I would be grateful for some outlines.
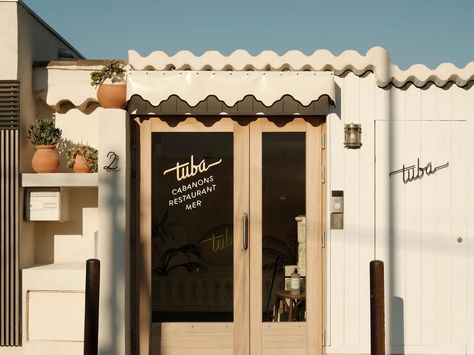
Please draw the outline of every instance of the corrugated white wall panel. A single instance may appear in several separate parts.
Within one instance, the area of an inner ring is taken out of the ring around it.
[[[345,259],[344,230],[336,230],[327,235],[328,255],[328,273],[327,280],[329,307],[327,319],[330,325],[327,334],[327,340],[328,344],[344,344],[344,340],[345,328],[344,324],[345,310],[345,302],[344,298],[345,292]],[[344,173],[345,169],[344,160],[344,147],[338,143],[344,140],[343,124],[337,114],[331,114],[328,120],[328,140],[329,146],[328,155],[328,177],[331,182],[332,190],[344,190]],[[335,77],[336,85],[341,88],[344,83],[344,78]],[[344,106],[339,106],[339,110],[344,110]]]
[[[434,120],[436,116],[436,103],[437,99],[436,95],[436,91],[438,88],[434,86],[431,86],[426,89],[422,91],[421,100],[421,120]]]
[[[374,101],[375,108],[375,119],[387,119],[390,117],[391,103],[391,90],[386,88],[386,89],[379,88],[374,85],[374,92],[375,102]]]
[[[392,156],[395,166],[410,165],[420,157],[420,166],[424,167],[431,160],[434,166],[449,162],[449,167],[434,174],[412,182],[404,183],[401,174],[393,175],[388,183],[389,164],[377,165],[378,184],[390,185],[392,201],[388,206],[385,198],[377,197],[377,209],[386,208],[390,210],[389,225],[385,229],[390,232],[377,234],[377,241],[387,237],[389,242],[377,244],[377,254],[383,255],[386,267],[387,334],[393,351],[404,351],[408,353],[430,353],[463,354],[466,348],[466,301],[467,282],[466,265],[466,244],[457,242],[458,235],[466,235],[467,225],[467,196],[459,191],[466,191],[466,123],[462,121],[395,121],[378,121],[377,126],[377,136],[386,134],[389,128],[394,141]],[[377,144],[376,155],[383,157],[388,149]],[[423,154],[432,155],[432,159],[423,160]]]
[[[468,229],[467,233],[468,237],[466,241],[468,268],[467,273],[468,277],[467,286],[468,287],[467,296],[468,303],[467,308],[467,354],[474,354],[474,269],[474,218],[471,216],[474,216],[474,185],[469,181],[467,194],[468,196],[468,205],[467,209],[468,221]],[[467,169],[467,174],[468,178],[474,177],[474,164],[472,164],[472,158],[474,150],[474,139],[470,139],[474,134],[474,91],[471,83],[469,91],[464,94],[465,106],[465,113],[467,121],[467,132],[469,139],[467,139],[468,163],[466,167]]]
[[[437,120],[452,120],[452,87],[448,89],[444,88],[440,88],[430,84],[429,90],[434,90],[436,95],[435,104],[435,110],[436,108],[435,115]]]
[[[421,193],[421,185],[418,183],[411,183],[401,187],[404,191],[404,204],[401,205],[404,215],[404,225],[402,227],[405,245],[405,266],[404,271],[405,303],[404,307],[405,319],[405,328],[406,338],[401,340],[407,345],[416,345],[420,343],[421,333],[420,311],[421,309],[420,287],[421,273],[421,246],[420,239],[421,235],[420,226],[422,203],[419,197]],[[409,117],[409,102],[407,99],[407,113],[404,125],[405,135],[404,157],[403,162],[416,162],[420,156],[421,130],[421,126],[420,121],[408,121]]]
[[[450,341],[454,344],[466,344],[467,326],[467,320],[466,316],[467,306],[467,261],[466,257],[467,251],[466,245],[463,239],[468,239],[467,230],[467,225],[468,217],[467,212],[468,202],[466,197],[467,187],[467,167],[468,163],[466,151],[467,145],[466,126],[465,122],[453,122],[451,126],[452,146],[451,155],[458,163],[452,166],[451,175],[451,196],[450,213],[451,229],[449,235],[449,239],[452,255],[451,275],[452,285],[452,312],[450,325],[452,326]]]
[[[435,297],[431,297],[436,293],[436,274],[431,270],[435,270],[436,262],[435,246],[432,236],[435,235],[435,224],[436,218],[434,209],[421,209],[420,222],[422,251],[420,257],[421,274],[424,276],[420,281],[421,315],[421,344],[433,346],[436,344],[436,332],[434,327],[429,325],[436,323],[436,303]],[[426,133],[421,141],[420,156],[425,157],[436,151],[436,127],[432,121],[423,121],[420,123],[422,131]],[[423,183],[420,193],[420,201],[430,201],[436,193],[436,188],[435,179],[427,178]]]
[[[345,230],[329,231],[328,238],[327,313],[328,353],[370,353],[369,261],[375,256],[386,262],[387,341],[392,345],[390,350],[410,354],[445,353],[450,354],[474,353],[474,298],[474,283],[467,277],[474,274],[474,250],[472,239],[474,190],[466,179],[474,174],[472,160],[474,144],[470,138],[474,133],[474,95],[471,84],[467,89],[453,85],[442,89],[430,84],[421,90],[410,84],[402,89],[391,88],[381,89],[375,86],[372,73],[360,78],[350,73],[342,77],[335,77],[341,91],[337,109],[328,118],[328,136],[329,140],[328,163],[329,174],[328,197],[331,190],[343,190],[345,201]],[[450,166],[420,180],[404,184],[399,173],[388,180],[389,172],[417,162],[418,157],[422,167],[431,161],[434,167],[450,160]],[[343,125],[351,122],[361,122],[363,147],[359,150],[343,149]],[[463,238],[463,243],[456,242],[459,236]]]
[[[361,350],[369,349],[370,345],[370,318],[368,312],[370,309],[370,299],[366,291],[370,289],[369,268],[368,262],[374,258],[374,228],[373,224],[374,216],[374,156],[372,147],[368,144],[368,149],[360,150],[360,160],[359,164],[360,174],[360,179],[359,188],[360,194],[358,203],[359,213],[359,291],[360,306],[359,329],[359,341]],[[374,137],[375,101],[375,87],[373,78],[369,76],[368,78],[360,81],[360,121],[364,128],[364,134],[370,137]]]
[[[360,270],[359,265],[360,259],[359,220],[360,212],[359,203],[361,198],[360,193],[361,176],[360,175],[360,153],[356,150],[344,150],[344,165],[345,169],[344,180],[344,209],[345,213],[344,220],[344,273],[346,282],[344,286],[344,304],[345,308],[344,321],[344,341],[346,345],[353,346],[359,346],[359,319],[361,315],[360,308],[360,295],[359,291],[360,283]],[[359,123],[360,101],[359,78],[351,73],[345,77],[343,90],[344,94],[343,109],[343,114],[351,122]]]
[[[412,120],[417,121],[421,119],[421,94],[422,96],[421,90],[411,84],[405,91],[405,102],[404,119],[410,121]],[[396,91],[402,92],[402,90],[398,90]]]
[[[435,231],[433,235],[434,250],[433,251],[436,255],[435,275],[436,281],[435,295],[436,305],[436,321],[433,325],[437,331],[437,343],[441,346],[446,346],[450,344],[451,326],[450,322],[451,310],[451,294],[452,286],[450,276],[450,254],[451,244],[448,239],[451,227],[449,218],[451,209],[450,199],[451,191],[451,181],[449,171],[442,171],[432,178],[435,180],[435,193],[430,202],[435,206]],[[436,122],[435,136],[438,143],[435,152],[435,162],[443,162],[450,161],[452,170],[453,163],[450,150],[450,131],[449,122]],[[444,149],[440,149],[442,143]]]
[[[344,190],[344,230],[331,230],[328,236],[328,253],[329,267],[327,291],[329,300],[328,309],[328,352],[343,352],[350,348],[352,352],[366,352],[370,345],[370,300],[368,292],[369,288],[369,262],[373,257],[373,221],[374,217],[373,202],[373,182],[374,178],[373,165],[373,143],[369,141],[363,141],[368,147],[364,150],[348,150],[343,147],[344,133],[344,123],[354,122],[362,125],[364,134],[373,137],[373,125],[375,114],[375,86],[372,74],[362,79],[350,72],[343,77],[336,77],[336,84],[341,88],[341,101],[336,111],[328,117],[329,143],[329,196],[331,190]]]
[[[468,90],[467,88],[461,88],[454,85],[449,89],[452,93],[452,120],[467,120],[472,119],[473,110],[472,97],[472,90]]]

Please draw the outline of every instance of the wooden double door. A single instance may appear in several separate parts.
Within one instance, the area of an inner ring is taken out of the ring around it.
[[[140,151],[139,208],[139,237],[136,265],[137,324],[140,354],[187,355],[249,355],[322,354],[323,305],[322,288],[323,282],[321,245],[323,198],[322,163],[324,159],[321,141],[324,120],[318,117],[262,118],[247,119],[226,117],[218,119],[153,117],[139,122]],[[291,273],[294,283],[291,291]]]

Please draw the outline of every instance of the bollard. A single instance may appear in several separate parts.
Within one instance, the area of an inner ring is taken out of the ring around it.
[[[99,299],[100,277],[100,261],[96,259],[88,259],[86,263],[86,274],[85,297],[84,341],[84,355],[98,355],[98,335]]]
[[[374,260],[370,262],[370,300],[371,322],[371,355],[385,355],[385,328],[384,305],[384,266],[382,261],[378,260]]]

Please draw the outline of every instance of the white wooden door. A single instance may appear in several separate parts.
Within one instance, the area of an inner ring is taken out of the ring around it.
[[[394,352],[421,354],[433,353],[454,354],[466,354],[467,304],[467,270],[466,247],[468,217],[467,212],[467,160],[466,121],[376,121],[376,255],[386,263],[387,344]]]

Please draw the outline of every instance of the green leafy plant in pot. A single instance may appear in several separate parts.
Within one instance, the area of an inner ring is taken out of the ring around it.
[[[36,151],[32,160],[32,167],[35,172],[40,173],[51,173],[57,171],[60,164],[59,156],[55,146],[61,138],[62,134],[62,130],[56,127],[55,126],[55,122],[53,118],[38,118],[30,125],[27,136],[31,143],[35,145]]]
[[[97,88],[98,86],[97,94],[97,98],[102,107],[107,108],[125,108],[126,104],[126,92],[125,73],[124,64],[117,60],[109,60],[104,62],[101,70],[92,72],[91,75],[91,85]]]
[[[72,168],[75,173],[84,173],[97,172],[98,156],[98,150],[88,145],[82,144],[73,144],[67,151],[67,164],[68,168]]]

